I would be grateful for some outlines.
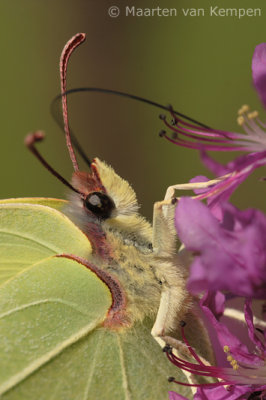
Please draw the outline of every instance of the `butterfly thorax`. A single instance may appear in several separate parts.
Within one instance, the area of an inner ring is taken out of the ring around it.
[[[111,167],[96,159],[92,165],[92,173],[75,173],[72,181],[74,185],[80,192],[84,193],[83,197],[76,193],[72,194],[67,212],[70,217],[80,228],[86,234],[92,245],[92,253],[88,257],[97,267],[105,270],[116,278],[120,283],[125,292],[127,301],[127,310],[133,320],[143,319],[146,315],[155,315],[158,309],[162,287],[162,282],[156,266],[159,262],[154,257],[152,246],[152,227],[138,212],[138,206],[135,194],[129,184],[115,173]],[[110,198],[114,204],[114,208],[108,218],[98,218],[92,211],[88,210],[84,201],[91,193],[102,193]]]

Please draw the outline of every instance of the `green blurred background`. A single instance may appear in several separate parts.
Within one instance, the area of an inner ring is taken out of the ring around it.
[[[72,171],[63,136],[50,114],[49,107],[52,100],[59,92],[58,62],[62,48],[68,39],[77,32],[86,32],[87,40],[74,54],[69,65],[68,88],[87,86],[95,86],[119,90],[143,96],[166,105],[170,103],[178,110],[211,126],[231,130],[239,130],[236,121],[236,112],[242,104],[247,103],[262,113],[261,119],[266,118],[251,82],[251,60],[255,45],[266,40],[266,0],[172,0],[150,1],[112,0],[108,1],[92,0],[14,0],[9,2],[2,0],[0,4],[1,56],[1,198],[27,196],[66,197],[66,188],[43,168],[24,146],[23,139],[30,130],[42,129],[47,133],[46,141],[38,147],[47,160],[66,178],[70,178]],[[111,164],[117,172],[130,182],[135,189],[144,214],[150,219],[154,201],[162,199],[168,185],[185,182],[195,175],[206,173],[196,152],[176,147],[157,136],[163,124],[158,118],[159,110],[129,100],[98,94],[79,94],[69,99],[70,121],[74,131],[90,157],[97,156]],[[265,175],[265,170],[259,170],[242,186],[234,197],[234,202],[241,208],[253,206],[266,210],[264,199],[265,183],[257,181],[259,177]],[[226,8],[261,8],[263,16],[238,19],[233,17],[184,17],[181,13],[181,7],[208,8],[215,5]],[[178,17],[124,17],[125,5],[140,7],[159,7],[176,8],[180,11]],[[108,17],[107,9],[113,5],[121,7],[121,15],[117,18]]]

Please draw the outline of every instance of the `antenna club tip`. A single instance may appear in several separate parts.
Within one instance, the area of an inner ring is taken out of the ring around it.
[[[42,141],[45,137],[45,133],[41,131],[35,131],[37,132],[30,133],[26,136],[24,140],[24,144],[28,147],[31,147],[35,142]]]
[[[86,34],[84,33],[77,33],[69,39],[67,43],[65,45],[61,54],[60,61],[60,70],[63,69],[64,73],[61,78],[66,79],[65,75],[66,73],[66,69],[68,62],[68,60],[73,51],[82,43],[84,42],[86,38]]]
[[[80,40],[84,41],[86,38],[86,33],[80,32],[81,33],[77,33],[74,37],[77,37],[75,38],[80,37]]]
[[[86,38],[86,34],[84,33],[78,33],[76,34],[70,38],[68,42],[66,43],[65,48],[66,49],[73,46],[72,50],[74,50],[75,47],[84,42]]]

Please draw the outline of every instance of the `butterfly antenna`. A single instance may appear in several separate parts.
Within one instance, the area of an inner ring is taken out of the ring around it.
[[[98,93],[118,96],[145,103],[154,107],[164,110],[168,112],[171,110],[171,113],[175,114],[180,117],[188,121],[198,125],[206,129],[211,129],[209,126],[173,109],[169,106],[166,106],[148,99],[135,95],[110,89],[93,87],[84,87],[80,88],[76,88],[65,91],[63,95],[68,95],[87,92],[94,93]],[[53,118],[62,130],[64,131],[64,123],[59,115],[58,104],[62,102],[62,93],[53,99],[50,106],[50,111]],[[73,146],[84,161],[90,168],[91,162],[82,148],[75,135],[69,128],[70,135]]]
[[[64,129],[66,137],[66,141],[69,152],[70,157],[73,165],[74,171],[79,171],[79,167],[78,164],[71,140],[71,138],[68,118],[67,97],[66,91],[67,87],[67,72],[68,62],[70,57],[72,53],[79,45],[85,41],[86,35],[83,33],[78,33],[69,40],[65,46],[62,52],[60,60],[60,77],[61,85],[62,107],[64,125]]]
[[[62,117],[62,109],[61,105],[62,101],[61,102],[62,97],[60,93],[59,97],[57,97],[51,102],[50,107],[50,112],[54,120],[62,130],[64,133],[64,123]],[[77,139],[71,128],[69,128],[70,136],[71,137],[71,141],[76,152],[78,153],[90,169],[91,166],[91,161],[88,157],[80,144]],[[64,94],[68,95],[69,91],[69,90]],[[60,110],[59,107],[59,101],[60,103]]]

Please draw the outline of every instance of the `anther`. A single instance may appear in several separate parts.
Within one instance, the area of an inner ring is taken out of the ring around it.
[[[165,107],[167,107],[169,111],[173,111],[173,106],[170,104],[169,104]]]
[[[248,105],[244,105],[238,110],[238,114],[241,115],[242,115],[250,110],[250,107]]]
[[[223,349],[224,352],[227,353],[230,351],[229,346],[225,345]]]
[[[239,116],[237,119],[237,121],[238,125],[242,126],[243,125],[245,121],[243,116]]]
[[[166,120],[166,115],[164,114],[160,114],[159,117],[161,120]]]
[[[166,135],[166,131],[165,130],[161,130],[159,133],[160,138],[161,137],[164,137]]]
[[[173,132],[172,135],[172,139],[174,139],[174,140],[178,138],[178,134],[175,132]]]
[[[247,114],[248,119],[251,119],[249,120],[257,118],[259,114],[258,111],[255,111],[251,112]]]
[[[176,380],[175,379],[174,377],[169,377],[168,380],[168,382],[172,382]]]
[[[180,325],[181,327],[185,327],[186,326],[186,322],[182,320],[181,322],[180,320]]]
[[[238,362],[233,358],[231,354],[228,354],[227,359],[228,363],[229,361],[231,365],[234,370],[237,370],[239,367]],[[225,345],[223,349],[225,353],[230,353],[230,349],[229,346]]]
[[[168,344],[167,344],[163,347],[162,351],[167,353],[171,353],[172,351],[172,347]]]
[[[178,120],[177,118],[172,118],[171,123],[171,125],[175,126],[176,125],[177,125],[179,121]]]

